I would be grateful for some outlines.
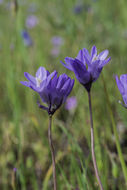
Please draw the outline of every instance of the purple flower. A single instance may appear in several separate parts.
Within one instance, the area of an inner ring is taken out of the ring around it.
[[[64,41],[62,37],[58,36],[54,36],[51,40],[52,44],[55,46],[59,46],[63,45]]]
[[[76,58],[66,57],[65,59],[65,63],[61,62],[66,68],[74,72],[76,77],[81,84],[88,90],[86,91],[90,91],[91,87],[93,81],[94,83],[98,78],[104,66],[109,62],[111,58],[110,57],[106,59],[106,58],[108,55],[108,50],[105,50],[101,52],[101,53],[97,55],[97,51],[96,46],[93,46],[91,50],[91,51],[90,55],[88,51],[86,48],[84,48],[81,50],[79,52]]]
[[[116,74],[116,82],[119,90],[121,94],[126,107],[127,107],[127,74],[123,74],[120,76],[120,80]]]
[[[24,45],[27,46],[32,46],[33,44],[32,38],[30,37],[29,33],[25,30],[24,29],[21,33],[22,39],[23,37]]]
[[[65,107],[67,110],[72,110],[76,108],[77,104],[77,100],[75,96],[71,96],[73,97],[67,98],[66,102]]]
[[[84,5],[80,4],[78,4],[74,7],[73,12],[76,14],[80,14],[84,9]]]
[[[16,172],[17,172],[17,168],[13,168],[13,171]]]
[[[35,91],[40,95],[42,102],[46,103],[48,107],[43,106],[38,103],[39,107],[43,109],[48,111],[48,113],[52,115],[61,105],[63,103],[64,103],[67,97],[70,93],[73,87],[74,83],[74,78],[73,80],[70,78],[65,74],[60,75],[58,78],[57,73],[56,71],[55,71],[50,74],[44,67],[40,67],[37,71],[35,77],[34,77],[25,71],[24,76],[29,80],[20,83],[30,88]]]
[[[31,29],[37,25],[38,23],[38,18],[34,15],[29,15],[26,20],[26,27],[30,29]]]

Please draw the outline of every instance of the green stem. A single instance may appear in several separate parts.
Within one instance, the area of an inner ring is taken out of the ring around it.
[[[108,105],[109,114],[113,129],[113,132],[115,136],[116,145],[119,157],[123,172],[126,184],[127,186],[127,169],[124,159],[121,148],[119,140],[119,138],[116,126],[114,119],[112,110],[111,105],[108,94],[106,86],[103,75],[102,76],[104,87],[105,92]]]
[[[94,137],[94,133],[93,122],[92,111],[91,96],[90,92],[88,92],[89,106],[90,117],[91,131],[91,146],[92,158],[95,172],[96,176],[100,189],[101,190],[103,190],[103,188],[100,177],[99,176],[98,167],[97,166],[95,154],[95,150]]]
[[[52,137],[52,133],[51,129],[52,123],[52,115],[50,115],[49,118],[49,122],[48,135],[49,143],[52,157],[53,172],[53,178],[54,186],[54,190],[57,190],[56,175],[56,168],[55,164],[56,166],[55,161],[55,156],[53,144]]]

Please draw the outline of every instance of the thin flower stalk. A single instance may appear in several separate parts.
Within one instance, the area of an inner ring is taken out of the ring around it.
[[[94,136],[94,134],[93,122],[92,113],[92,108],[91,99],[91,95],[89,91],[88,93],[89,107],[90,117],[91,131],[91,146],[92,158],[95,172],[98,183],[101,190],[103,190],[103,188],[100,177],[99,178],[99,174],[96,161],[95,152]]]
[[[48,134],[48,138],[51,152],[52,158],[53,173],[53,178],[54,186],[54,190],[57,190],[57,186],[56,175],[56,170],[55,155],[53,143],[52,136],[52,115],[49,115],[49,123]]]

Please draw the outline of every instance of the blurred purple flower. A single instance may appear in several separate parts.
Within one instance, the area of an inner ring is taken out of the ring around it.
[[[24,45],[27,46],[32,46],[33,44],[32,38],[30,37],[29,33],[25,30],[24,29],[21,33],[22,39],[23,37]]]
[[[17,172],[17,168],[13,168],[13,171],[16,172]]]
[[[84,5],[80,4],[78,4],[74,7],[73,12],[76,14],[80,14],[84,9]]]
[[[3,2],[3,0],[0,0],[0,4],[4,3]]]
[[[60,51],[60,49],[58,48],[52,48],[51,53],[51,54],[53,57],[57,57],[59,55]]]
[[[65,59],[65,63],[61,62],[66,68],[74,72],[77,79],[86,89],[88,91],[90,91],[92,83],[96,81],[98,78],[104,66],[109,62],[111,58],[107,58],[109,52],[106,50],[102,51],[101,53],[97,55],[97,50],[96,46],[93,46],[91,50],[91,54],[89,54],[88,50],[85,48],[84,48],[81,50],[79,52],[76,58],[66,57]]]
[[[38,18],[34,15],[29,15],[26,20],[26,27],[30,29],[31,29],[37,25],[38,23]]]
[[[72,110],[76,108],[77,104],[77,100],[75,96],[74,96],[67,98],[66,102],[65,107],[67,110]]]
[[[26,72],[25,71],[24,75],[28,80],[28,82],[26,81],[20,83],[30,88],[35,91],[40,95],[42,102],[46,103],[48,107],[43,106],[38,103],[39,107],[43,109],[48,111],[48,113],[52,115],[61,105],[61,104],[65,102],[67,97],[70,93],[73,87],[74,83],[74,78],[73,80],[70,78],[65,74],[63,74],[58,77],[57,76],[57,72],[55,71],[50,74],[44,67],[40,67],[37,71],[35,77]]]
[[[52,44],[55,46],[59,46],[63,45],[64,41],[62,37],[58,36],[54,36],[51,40]]]
[[[126,107],[127,107],[127,74],[123,74],[120,76],[120,80],[116,74],[116,82],[119,90],[121,94]]]

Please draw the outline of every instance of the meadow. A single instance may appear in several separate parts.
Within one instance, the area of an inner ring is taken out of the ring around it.
[[[116,136],[118,135],[120,145],[125,162],[127,165],[127,110],[118,103],[122,98],[116,84],[115,75],[127,74],[127,1],[123,0],[51,0],[29,0],[15,1],[0,0],[0,74],[1,78],[0,83],[0,181],[0,190],[49,190],[53,189],[52,169],[51,155],[48,140],[48,114],[44,111],[38,108],[37,101],[40,99],[38,94],[20,84],[20,81],[25,81],[24,72],[29,72],[33,76],[41,65],[51,72],[57,70],[59,74],[65,73],[75,80],[75,85],[69,97],[75,97],[76,105],[70,109],[66,108],[66,103],[53,115],[53,136],[56,158],[56,172],[57,176],[58,190],[95,190],[99,189],[97,183],[92,162],[90,146],[90,124],[87,92],[79,83],[76,79],[74,73],[63,67],[60,61],[64,61],[64,57],[76,57],[80,49],[86,47],[89,51],[94,44],[100,52],[108,48],[111,61],[106,65],[97,81],[92,85],[92,100],[95,140],[95,150],[98,167],[104,190],[127,190],[127,185],[124,176],[116,144]]]

